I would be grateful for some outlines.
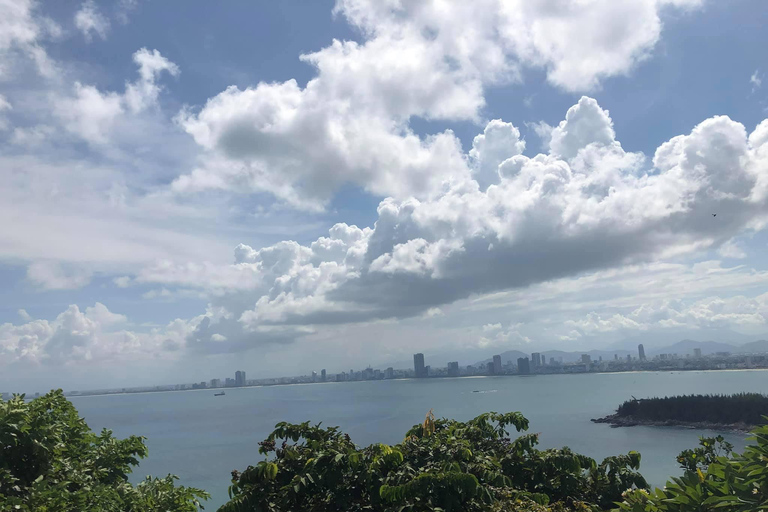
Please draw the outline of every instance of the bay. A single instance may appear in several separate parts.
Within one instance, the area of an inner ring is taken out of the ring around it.
[[[566,446],[597,459],[634,450],[642,454],[641,471],[653,486],[663,486],[668,477],[680,474],[674,457],[682,450],[696,446],[699,436],[715,435],[721,432],[678,428],[648,427],[615,428],[589,420],[612,413],[621,402],[631,398],[693,394],[752,392],[768,393],[768,370],[749,370],[743,371],[669,372],[484,377],[350,382],[226,389],[226,396],[213,397],[214,390],[128,394],[70,398],[93,430],[108,428],[121,438],[132,434],[146,436],[150,454],[130,478],[134,483],[147,476],[179,475],[181,484],[206,489],[212,496],[205,510],[215,510],[226,501],[231,470],[241,470],[261,459],[257,443],[265,438],[279,421],[301,422],[307,420],[343,428],[359,446],[377,442],[397,444],[411,426],[422,421],[431,408],[437,416],[465,420],[487,411],[521,411],[530,421],[530,432],[539,432],[541,448]],[[745,434],[722,432],[740,451],[745,445]]]

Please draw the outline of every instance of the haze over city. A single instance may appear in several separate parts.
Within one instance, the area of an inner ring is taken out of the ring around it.
[[[590,9],[557,9],[557,2],[388,3],[363,0],[300,2],[185,4],[131,0],[116,2],[42,2],[5,0],[0,9],[0,391],[109,388],[206,381],[246,371],[249,379],[413,365],[413,353],[423,353],[432,365],[474,364],[506,351],[636,351],[640,342],[650,354],[685,339],[741,345],[768,338],[767,262],[768,162],[767,4],[762,1],[653,0],[592,2]]]

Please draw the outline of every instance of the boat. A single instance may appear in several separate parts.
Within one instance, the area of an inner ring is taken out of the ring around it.
[[[221,396],[225,395],[225,391],[224,393],[223,391],[219,393],[215,393],[214,396]]]

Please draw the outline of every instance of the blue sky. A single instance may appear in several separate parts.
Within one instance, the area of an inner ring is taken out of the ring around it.
[[[41,2],[6,0],[0,8],[0,108],[0,169],[5,185],[0,193],[0,387],[100,386],[202,380],[231,373],[239,363],[253,375],[305,374],[320,365],[332,371],[405,359],[416,349],[429,353],[477,355],[506,350],[586,349],[641,335],[649,339],[759,337],[768,333],[765,246],[768,110],[765,16],[768,8],[764,1],[658,0],[567,2],[481,2],[469,13],[459,3],[339,1],[184,3],[132,0],[117,2]]]

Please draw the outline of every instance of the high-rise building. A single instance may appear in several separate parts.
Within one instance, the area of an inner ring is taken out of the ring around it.
[[[388,367],[385,371],[385,377],[386,379],[390,379],[394,378],[394,371],[393,367]]]
[[[581,357],[581,361],[582,363],[587,365],[591,364],[591,356],[588,354],[582,354]]]
[[[235,385],[235,380],[231,378],[225,378],[225,387],[234,387]]]
[[[631,354],[627,354],[626,359],[627,362],[631,362]]]
[[[639,344],[638,346],[638,350],[639,360],[641,361],[645,361],[646,359],[645,351],[644,348],[643,344]]]
[[[695,348],[694,351],[694,357],[697,358],[701,358],[702,356],[702,352],[701,348]]]
[[[317,373],[316,371],[312,371],[311,378],[312,382],[317,382]]]
[[[531,356],[531,366],[535,368],[541,366],[542,362],[540,353],[532,353]]]
[[[241,387],[246,385],[246,375],[245,371],[236,371],[235,376],[235,386]]]
[[[530,363],[528,358],[527,357],[525,358],[518,358],[517,363],[518,369],[518,373],[524,375],[530,374]]]
[[[615,360],[618,360],[619,359],[618,354],[615,354],[614,357]]]
[[[415,378],[423,378],[427,376],[424,361],[424,357],[423,353],[417,353],[413,355],[414,365]]]
[[[495,373],[494,370],[494,365],[492,361],[491,361],[486,364],[486,370],[488,375],[492,375]]]
[[[215,378],[210,380],[210,387],[213,388],[220,388],[221,386],[221,379]]]
[[[457,362],[449,362],[447,366],[448,368],[448,375],[452,377],[456,377],[459,376],[459,363]]]
[[[502,363],[500,355],[494,355],[493,358],[493,373],[499,375],[502,373]]]
[[[554,365],[556,364],[555,359],[554,357],[550,357],[549,364],[550,365]]]
[[[321,372],[321,382],[325,382],[327,377],[326,370],[327,369],[322,369]]]

